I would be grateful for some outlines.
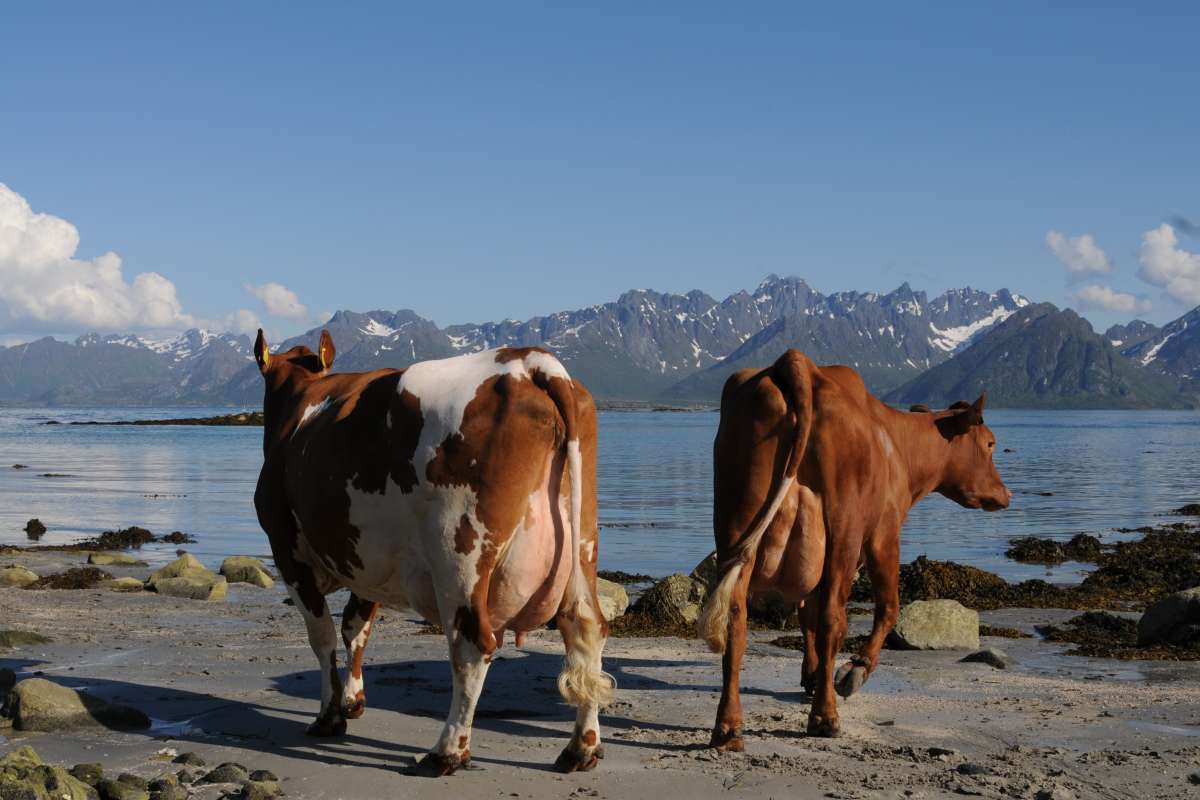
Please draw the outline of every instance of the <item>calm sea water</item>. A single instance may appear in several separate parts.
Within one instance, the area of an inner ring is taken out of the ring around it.
[[[261,428],[48,426],[45,421],[101,420],[180,416],[180,409],[86,409],[0,409],[0,543],[25,543],[24,522],[36,516],[50,529],[40,543],[53,544],[136,524],[160,534],[182,529],[198,538],[188,549],[213,566],[228,554],[270,554],[254,513],[251,499],[261,461]],[[933,495],[914,508],[902,536],[902,557],[906,561],[921,554],[973,564],[1013,579],[1041,577],[1059,581],[1077,581],[1084,567],[1071,563],[1053,570],[1016,564],[1002,556],[1010,537],[1035,535],[1066,539],[1083,530],[1112,540],[1115,528],[1152,524],[1160,513],[1200,498],[1195,459],[1200,450],[1200,414],[1194,412],[992,411],[987,420],[999,438],[998,468],[1015,495],[1011,509],[994,514],[966,510]],[[599,472],[602,567],[660,575],[689,570],[711,549],[711,446],[717,422],[716,413],[603,412]],[[146,548],[144,557],[155,562],[173,558],[174,547]],[[188,409],[187,416],[227,413],[230,409]]]

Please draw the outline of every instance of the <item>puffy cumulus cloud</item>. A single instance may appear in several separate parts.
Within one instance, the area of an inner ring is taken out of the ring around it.
[[[213,326],[226,331],[244,334],[253,337],[259,328],[263,327],[262,323],[258,316],[248,309],[239,309],[226,316]]]
[[[1105,251],[1097,245],[1091,234],[1085,234],[1075,237],[1069,237],[1052,229],[1046,235],[1045,240],[1048,247],[1057,258],[1064,263],[1070,273],[1077,275],[1094,274],[1105,274],[1111,272],[1112,265]]]
[[[1075,300],[1083,309],[1127,313],[1141,313],[1151,310],[1152,305],[1149,300],[1129,293],[1119,292],[1107,286],[1097,285],[1088,285],[1075,292],[1073,296]]]
[[[268,282],[258,286],[247,284],[245,289],[260,300],[269,315],[285,319],[297,321],[308,321],[309,315],[306,306],[300,302],[298,296],[292,291],[281,284],[274,282]]]
[[[1200,305],[1200,255],[1180,248],[1174,228],[1168,224],[1162,224],[1157,228],[1144,233],[1138,256],[1139,264],[1138,277],[1153,285],[1164,288],[1171,297],[1188,305]]]
[[[75,258],[79,242],[79,232],[70,222],[46,213],[34,212],[25,198],[0,182],[0,331],[43,329],[60,331],[158,329],[180,329],[195,321],[183,311],[173,282],[155,272],[137,274],[131,283],[124,279],[120,257],[111,251],[91,260]]]

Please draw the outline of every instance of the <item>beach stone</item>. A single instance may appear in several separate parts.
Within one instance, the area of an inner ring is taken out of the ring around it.
[[[206,761],[196,753],[191,751],[181,753],[174,759],[174,763],[185,765],[187,766],[202,767],[206,765]]]
[[[152,789],[150,793],[150,800],[186,800],[189,796],[189,792],[184,786],[176,785],[170,785],[157,790]]]
[[[141,580],[131,577],[119,577],[103,581],[98,586],[98,588],[116,592],[140,592],[146,589],[145,585]]]
[[[93,788],[73,776],[63,768],[43,764],[34,750],[27,745],[18,748],[0,760],[0,798],[7,800],[14,798],[40,800],[96,800],[97,794]]]
[[[38,575],[27,568],[15,565],[0,568],[0,588],[9,587],[23,587],[38,580]]]
[[[117,778],[118,782],[127,784],[143,790],[149,791],[149,781],[141,777],[131,773],[120,773]]]
[[[1005,652],[997,648],[984,648],[968,655],[960,659],[960,663],[983,663],[998,669],[1006,669],[1014,663],[1013,659]]]
[[[51,641],[49,638],[34,632],[11,629],[0,630],[0,648],[11,648],[37,644],[42,644]]]
[[[252,781],[263,782],[270,782],[277,783],[279,779],[271,770],[259,769],[251,772],[248,778]]]
[[[1200,587],[1194,587],[1164,597],[1148,607],[1138,622],[1138,646],[1158,644],[1186,644],[1200,637]]]
[[[953,600],[926,600],[912,602],[901,609],[897,623],[888,640],[890,646],[902,649],[979,649],[979,626],[978,613]]]
[[[10,704],[14,726],[17,730],[52,732],[84,727],[101,726],[118,730],[144,729],[150,727],[150,720],[143,712],[127,706],[111,704],[100,698],[84,694],[41,678],[30,678],[19,682],[13,689]]]
[[[182,577],[190,575],[214,575],[197,558],[190,554],[185,552],[180,557],[152,573],[146,582],[147,586],[152,588],[161,580]]]
[[[268,800],[282,794],[281,790],[277,783],[269,781],[248,781],[243,786],[240,794],[236,795],[241,800]]]
[[[597,591],[601,613],[606,621],[614,620],[624,614],[629,605],[629,598],[626,589],[620,584],[601,578],[597,578]]]
[[[632,607],[632,611],[664,624],[691,625],[697,621],[707,591],[701,582],[681,573],[676,573],[663,579],[645,592]]]
[[[232,556],[224,559],[219,572],[231,583],[248,583],[263,588],[270,588],[275,583],[263,562],[259,559],[247,556]]]
[[[225,578],[210,573],[206,575],[190,574],[179,577],[159,579],[152,588],[160,594],[170,596],[196,600],[215,601],[225,599],[227,592],[227,582]]]
[[[181,769],[176,774],[181,785],[187,785],[192,783],[195,781],[195,777],[185,769]]]
[[[70,773],[74,777],[90,786],[95,786],[104,777],[102,764],[98,762],[90,762],[86,763],[77,764],[71,768]]]
[[[198,782],[203,783],[241,783],[249,780],[248,770],[242,765],[232,762],[227,762],[219,765],[203,776]]]
[[[148,790],[124,781],[105,778],[97,784],[96,789],[99,793],[101,800],[149,800],[150,795]]]
[[[89,553],[87,563],[99,566],[146,566],[146,562],[139,560],[128,554],[124,553],[98,552]]]

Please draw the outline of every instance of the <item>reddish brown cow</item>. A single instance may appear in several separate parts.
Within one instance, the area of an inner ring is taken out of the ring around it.
[[[413,609],[444,628],[452,664],[453,692],[449,717],[436,746],[418,765],[419,774],[445,775],[468,763],[473,714],[492,655],[510,629],[519,638],[555,617],[568,649],[559,691],[578,708],[574,735],[555,764],[562,771],[590,770],[600,756],[598,705],[607,698],[613,681],[601,670],[601,653],[608,630],[595,593],[598,538],[595,488],[597,428],[593,398],[550,353],[536,349],[500,349],[365,373],[329,374],[335,349],[327,332],[322,332],[318,354],[302,346],[272,356],[260,330],[254,351],[265,381],[264,463],[254,499],[282,577],[306,623],[310,642],[322,669],[322,708],[309,733],[335,736],[364,711],[361,658],[378,605]],[[324,595],[343,587],[353,591],[342,622],[350,669],[344,687],[336,666],[336,635]]]
[[[1000,510],[1012,499],[992,463],[995,437],[983,422],[984,398],[940,412],[909,413],[892,409],[870,395],[858,373],[844,366],[818,367],[800,351],[789,350],[769,368],[739,370],[725,384],[714,451],[714,527],[721,579],[701,614],[699,630],[714,651],[723,653],[723,691],[711,744],[724,750],[742,750],[739,670],[746,643],[746,597],[779,591],[787,602],[805,606],[806,652],[803,680],[813,697],[807,730],[811,735],[836,736],[840,730],[834,686],[846,697],[858,689],[876,667],[879,651],[898,614],[899,533],[910,507],[934,490],[971,509]],[[846,603],[860,562],[867,567],[876,601],[873,631],[859,654],[835,673],[834,662],[847,630]]]

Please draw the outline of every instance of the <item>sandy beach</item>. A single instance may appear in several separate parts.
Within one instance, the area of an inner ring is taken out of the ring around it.
[[[366,660],[367,713],[340,739],[314,740],[303,733],[318,707],[319,680],[299,615],[283,602],[284,591],[233,583],[224,602],[191,601],[142,592],[0,590],[0,615],[5,627],[41,632],[53,641],[0,652],[0,665],[16,669],[18,680],[36,675],[141,709],[155,721],[151,730],[128,734],[100,728],[44,735],[4,729],[0,755],[28,743],[50,764],[102,761],[106,770],[152,777],[164,771],[170,752],[196,752],[210,765],[231,761],[276,773],[289,798],[460,797],[946,797],[1200,797],[1188,776],[1200,770],[1200,664],[1092,659],[1064,655],[1067,646],[1039,640],[984,638],[983,645],[1001,647],[1018,662],[1008,670],[958,662],[962,651],[884,651],[880,668],[861,693],[842,705],[844,736],[834,741],[804,736],[808,699],[798,687],[799,653],[767,644],[779,633],[756,631],[745,662],[746,753],[717,755],[706,747],[719,692],[719,661],[697,640],[612,638],[606,648],[606,667],[619,681],[617,699],[600,718],[607,756],[595,772],[562,776],[549,768],[569,734],[573,715],[554,689],[563,648],[555,631],[535,632],[520,650],[507,642],[491,671],[477,715],[472,769],[434,781],[402,774],[436,740],[449,699],[448,669],[442,636],[419,633],[423,623],[410,614],[386,611],[374,632]],[[1033,633],[1034,625],[1064,621],[1075,611],[1009,609],[983,613],[980,621]],[[22,553],[3,559],[47,574],[82,562],[74,553]],[[113,574],[145,577],[146,568],[112,568]],[[220,797],[220,786],[196,789],[193,797]],[[852,616],[852,634],[866,630],[869,617]]]

